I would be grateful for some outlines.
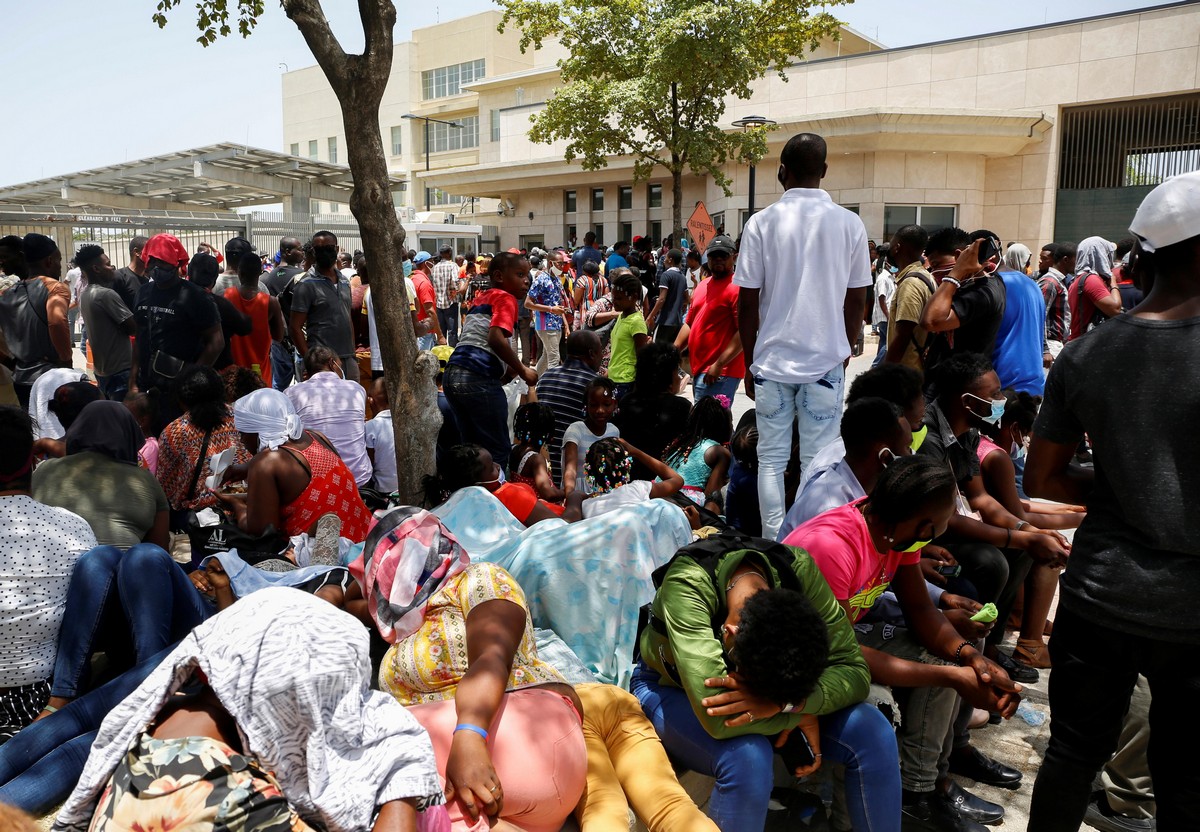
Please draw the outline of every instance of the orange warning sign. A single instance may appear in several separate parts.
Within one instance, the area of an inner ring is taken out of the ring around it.
[[[697,251],[704,252],[716,233],[712,220],[703,202],[698,202],[686,225],[688,230],[691,234]]]

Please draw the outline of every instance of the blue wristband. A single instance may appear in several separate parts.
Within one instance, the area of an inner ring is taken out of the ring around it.
[[[470,731],[479,735],[486,741],[489,737],[488,731],[473,724],[462,723],[457,725],[454,730],[456,733],[463,730]]]

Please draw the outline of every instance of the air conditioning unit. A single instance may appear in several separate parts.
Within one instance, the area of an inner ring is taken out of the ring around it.
[[[454,223],[453,214],[443,211],[428,211],[426,212],[418,212],[416,215],[416,222],[424,224],[437,224]]]
[[[403,222],[413,223],[416,222],[417,214],[416,208],[413,206],[403,206],[396,209],[399,219]]]

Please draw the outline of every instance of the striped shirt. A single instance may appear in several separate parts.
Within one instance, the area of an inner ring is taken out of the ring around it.
[[[568,358],[563,365],[547,370],[537,383],[537,398],[539,402],[549,405],[554,412],[555,420],[554,429],[549,445],[549,459],[560,460],[563,435],[568,426],[584,417],[585,391],[587,384],[599,374],[577,358]],[[552,471],[556,486],[560,484],[561,468],[555,465]]]

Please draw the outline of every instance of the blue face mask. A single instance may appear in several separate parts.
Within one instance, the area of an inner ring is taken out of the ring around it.
[[[986,416],[982,416],[976,413],[968,407],[969,410],[982,420],[994,426],[998,426],[1002,420],[1007,403],[1007,399],[987,400],[969,393],[966,393],[962,395],[990,405],[990,413]]]
[[[412,261],[407,260],[403,261],[402,260],[403,276],[407,278],[411,276],[413,270],[413,266]]]
[[[889,272],[894,275],[898,273],[899,269],[893,265],[888,262],[887,268]]]

